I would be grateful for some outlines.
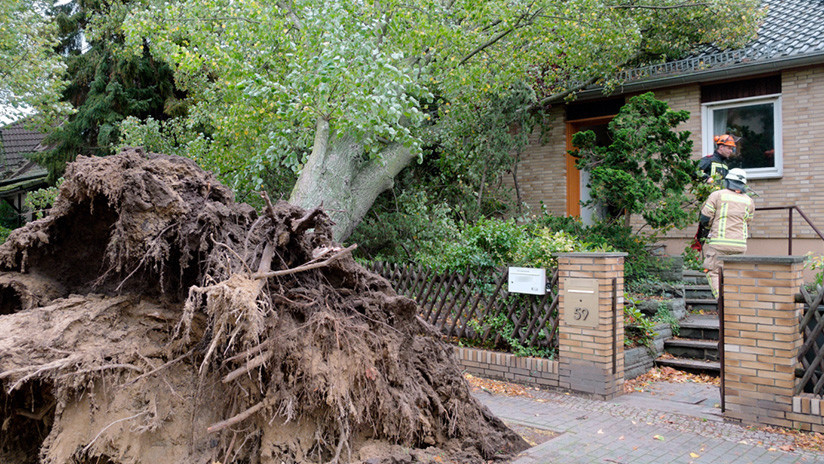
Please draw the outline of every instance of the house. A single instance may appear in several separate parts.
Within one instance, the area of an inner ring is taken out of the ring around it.
[[[541,203],[553,214],[579,216],[586,222],[596,213],[581,208],[580,201],[587,199],[586,174],[575,169],[573,158],[567,155],[573,133],[584,130],[594,130],[600,139],[608,137],[607,124],[629,97],[650,91],[675,110],[689,110],[691,118],[677,129],[691,131],[695,160],[713,151],[713,135],[728,132],[740,136],[738,166],[747,169],[751,186],[759,195],[756,199],[757,212],[751,228],[750,254],[787,255],[789,250],[788,234],[792,234],[792,255],[810,251],[824,255],[824,240],[807,222],[799,211],[820,231],[824,231],[824,68],[824,2],[817,0],[766,0],[769,10],[756,39],[742,49],[728,50],[709,49],[684,59],[627,71],[622,85],[607,97],[601,89],[588,89],[580,93],[575,102],[550,109],[552,131],[546,144],[541,145],[537,140],[526,149],[519,170],[518,184],[522,196],[536,211]],[[695,234],[694,228],[668,233],[664,241],[670,254],[679,254]]]
[[[24,212],[23,203],[26,192],[47,186],[46,179],[47,173],[46,169],[29,160],[28,155],[47,149],[42,143],[45,135],[41,133],[27,129],[23,121],[19,121],[0,128],[0,201],[9,204],[15,213],[13,218],[4,217],[4,222],[22,224],[24,218],[20,215]]]

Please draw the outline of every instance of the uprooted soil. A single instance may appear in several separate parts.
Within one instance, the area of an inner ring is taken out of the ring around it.
[[[51,214],[14,232],[0,251],[0,463],[155,463],[427,462],[480,462],[504,459],[528,445],[471,396],[451,349],[420,317],[414,302],[395,293],[384,279],[366,270],[351,259],[351,249],[332,243],[328,217],[320,210],[306,211],[281,201],[259,213],[248,205],[235,203],[231,192],[188,159],[128,150],[114,157],[80,158],[70,166]]]

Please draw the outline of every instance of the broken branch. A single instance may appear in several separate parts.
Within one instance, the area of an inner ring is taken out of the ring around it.
[[[253,274],[250,278],[257,279],[267,279],[267,278],[280,276],[303,272],[314,269],[325,267],[344,256],[351,253],[355,249],[357,248],[357,244],[354,244],[349,247],[345,248],[329,258],[321,262],[299,266],[295,268],[262,273],[260,272]]]

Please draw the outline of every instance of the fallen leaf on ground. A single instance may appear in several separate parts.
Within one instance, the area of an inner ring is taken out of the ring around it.
[[[699,383],[720,386],[720,379],[716,376],[705,374],[695,374],[682,371],[669,367],[664,366],[652,368],[646,373],[636,378],[625,381],[624,388],[624,393],[641,392],[645,391],[652,383],[659,382],[684,383]]]
[[[791,439],[793,443],[778,447],[785,451],[792,451],[795,449],[801,449],[811,451],[824,451],[824,434],[815,432],[808,432],[804,431],[780,428],[778,427],[767,426],[759,428],[759,430],[786,436]],[[790,449],[785,449],[786,446]]]
[[[464,374],[464,377],[467,381],[472,391],[476,391],[480,390],[490,394],[500,394],[508,396],[517,396],[532,397],[528,387],[513,383],[483,378],[468,374]]]

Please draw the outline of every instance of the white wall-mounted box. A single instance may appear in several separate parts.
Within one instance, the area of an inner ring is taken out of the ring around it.
[[[538,295],[544,295],[546,292],[546,270],[542,268],[533,268],[509,267],[508,282],[508,291],[511,293],[520,293]]]

